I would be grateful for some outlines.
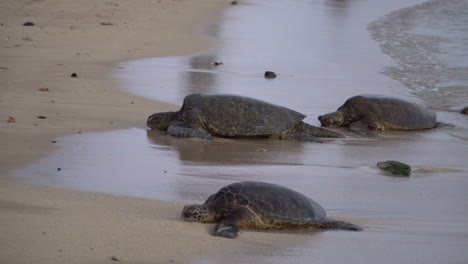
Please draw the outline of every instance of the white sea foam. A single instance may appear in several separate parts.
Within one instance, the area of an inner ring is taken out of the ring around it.
[[[418,96],[425,100],[434,108],[454,110],[466,105],[468,101],[468,0],[436,0],[394,11],[372,23],[368,26],[373,38],[379,42],[383,51],[397,61],[397,65],[384,68],[382,72],[399,81],[412,90]]]

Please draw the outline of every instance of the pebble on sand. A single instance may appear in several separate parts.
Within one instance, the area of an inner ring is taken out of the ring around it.
[[[272,79],[277,77],[276,73],[271,71],[266,71],[264,75],[265,78]]]

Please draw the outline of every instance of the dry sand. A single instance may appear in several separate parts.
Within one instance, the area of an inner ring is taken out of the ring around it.
[[[202,50],[215,44],[211,38],[201,35],[199,25],[215,21],[223,8],[229,7],[229,1],[203,0],[140,0],[136,1],[108,0],[31,0],[27,1],[5,0],[0,3],[0,139],[0,263],[106,263],[114,256],[126,263],[153,263],[186,262],[195,255],[218,254],[236,241],[219,245],[219,238],[205,236],[209,226],[184,223],[179,218],[181,205],[168,202],[122,197],[52,188],[21,183],[8,175],[9,170],[19,168],[52,152],[55,148],[52,138],[67,134],[124,128],[133,126],[144,127],[147,114],[174,107],[123,93],[116,89],[118,83],[109,76],[118,61],[156,56],[182,55]],[[27,21],[33,22],[35,26],[22,26]],[[16,122],[7,122],[10,115]],[[42,93],[39,88],[49,88]],[[75,72],[78,78],[70,77]]]

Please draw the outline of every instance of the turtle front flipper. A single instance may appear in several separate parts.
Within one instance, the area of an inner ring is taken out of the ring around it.
[[[369,121],[359,120],[358,121],[352,122],[349,126],[349,131],[357,135],[362,136],[372,137],[376,136],[375,134],[371,132],[369,126]]]
[[[345,137],[341,134],[331,130],[319,127],[314,126],[303,122],[301,121],[292,129],[296,130],[298,132],[302,132],[316,137],[337,138],[343,138]]]
[[[183,122],[175,122],[167,129],[167,133],[172,136],[176,137],[185,138],[198,138],[206,140],[212,140],[212,135],[203,129],[198,127],[194,127],[187,123]]]
[[[342,230],[355,231],[359,231],[363,230],[363,228],[357,225],[348,222],[335,220],[327,218],[322,222],[317,224],[316,227],[320,229],[329,229]]]
[[[238,236],[239,228],[236,224],[236,222],[234,218],[231,218],[223,220],[216,225],[215,234],[217,236],[219,236],[227,238],[235,238]]]

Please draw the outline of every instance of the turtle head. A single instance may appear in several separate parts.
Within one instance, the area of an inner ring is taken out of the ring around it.
[[[319,116],[318,118],[322,126],[326,127],[333,126],[344,126],[345,124],[345,117],[341,111],[337,111],[335,112],[334,112]]]
[[[176,120],[178,112],[161,112],[159,113],[155,113],[149,116],[147,120],[147,126],[152,129],[163,130],[161,131],[166,131],[171,124],[172,123]]]
[[[214,216],[214,214],[210,213],[209,207],[205,204],[201,205],[191,205],[185,206],[182,212],[182,218],[187,221],[196,222],[198,222],[211,223],[215,221]]]

